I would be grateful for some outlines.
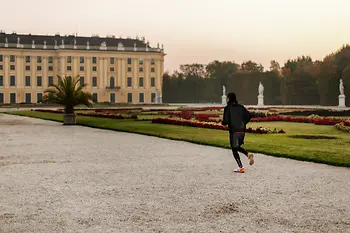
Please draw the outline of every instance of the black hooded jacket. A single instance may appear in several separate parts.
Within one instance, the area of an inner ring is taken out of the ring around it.
[[[246,128],[246,124],[251,120],[251,116],[248,110],[242,105],[236,103],[232,103],[227,105],[224,109],[224,114],[223,118],[222,125],[228,125],[229,130],[231,133],[240,132],[245,132]]]

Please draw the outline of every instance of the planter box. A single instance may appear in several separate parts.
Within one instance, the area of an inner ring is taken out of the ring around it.
[[[76,123],[76,115],[74,114],[64,114],[64,125],[75,125]]]

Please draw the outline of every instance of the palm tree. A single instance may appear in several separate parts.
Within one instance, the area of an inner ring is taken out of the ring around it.
[[[58,85],[53,84],[49,86],[47,90],[45,90],[45,94],[42,99],[42,102],[49,102],[59,104],[64,106],[64,124],[69,125],[76,124],[76,117],[74,113],[74,107],[81,104],[85,105],[88,107],[92,107],[92,94],[83,91],[83,88],[87,86],[87,84],[80,85],[80,77],[78,76],[75,78],[68,76],[64,78],[58,76]]]

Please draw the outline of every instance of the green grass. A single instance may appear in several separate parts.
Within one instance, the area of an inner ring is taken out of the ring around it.
[[[282,157],[327,164],[332,165],[350,167],[350,134],[338,131],[332,126],[322,126],[310,124],[283,122],[264,122],[260,123],[251,123],[248,125],[253,127],[260,126],[271,128],[283,129],[288,133],[284,134],[271,134],[267,135],[247,134],[244,147],[251,152],[262,153],[273,156]],[[201,144],[225,148],[229,148],[228,132],[219,130],[208,129],[151,123],[150,121],[120,120],[78,116],[77,121],[79,125],[118,131],[129,132],[191,142]],[[9,114],[33,117],[61,122],[63,119],[63,114],[46,113],[30,111],[17,111]],[[290,138],[291,135],[324,135],[338,138],[334,140],[327,140],[323,139],[311,140],[295,138]]]

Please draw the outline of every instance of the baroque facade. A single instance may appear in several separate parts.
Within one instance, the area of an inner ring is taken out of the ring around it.
[[[57,35],[53,36],[8,34],[0,32],[0,104],[19,103],[37,103],[49,85],[57,83],[57,75],[62,77],[78,75],[82,77],[81,82],[87,84],[86,90],[92,94],[95,102],[128,103],[161,103],[162,79],[164,71],[164,48],[159,46],[153,49],[145,39],[123,39],[112,36],[102,37],[95,36],[91,37],[65,36]]]

